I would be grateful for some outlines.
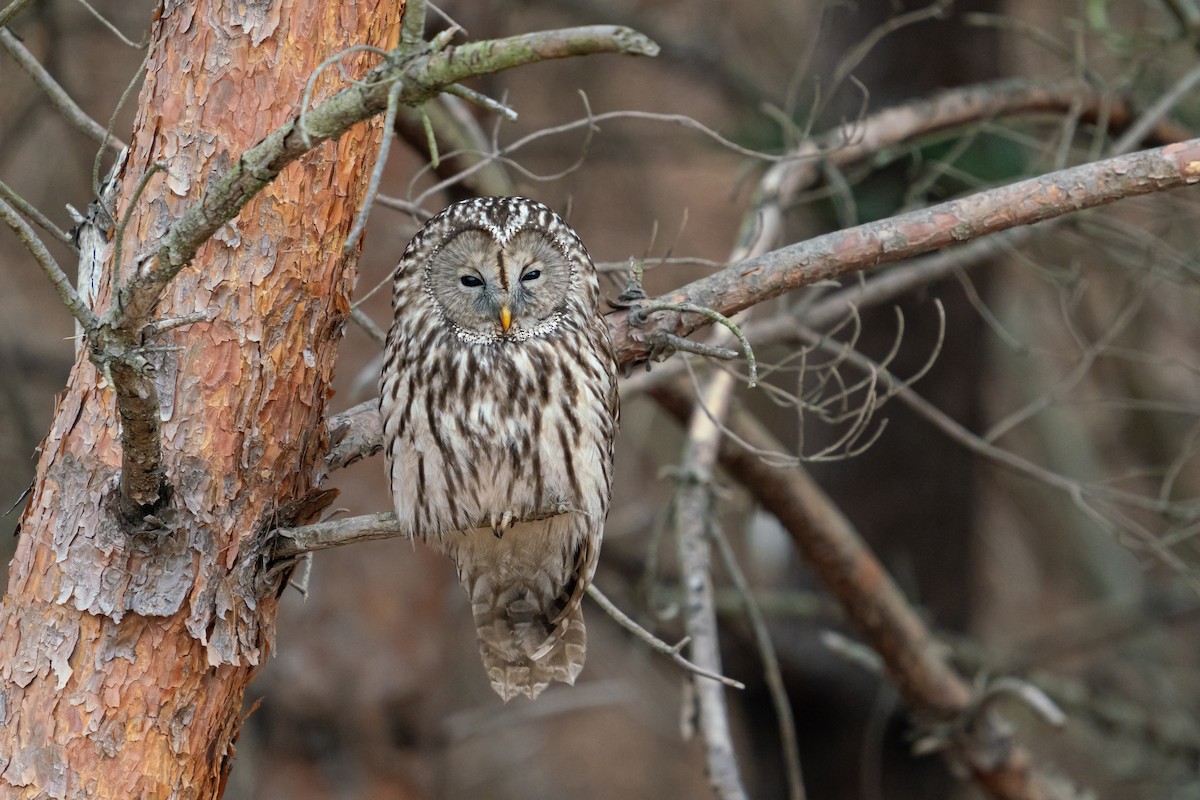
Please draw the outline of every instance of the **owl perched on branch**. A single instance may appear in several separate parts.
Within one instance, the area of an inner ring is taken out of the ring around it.
[[[577,234],[547,206],[525,198],[485,198],[455,203],[428,221],[409,244],[394,274],[392,322],[381,379],[381,407],[389,482],[400,527],[451,558],[470,600],[484,664],[494,689],[505,701],[519,693],[535,698],[551,681],[573,683],[584,663],[587,642],[580,604],[595,572],[611,492],[613,447],[618,417],[616,362],[607,324],[600,314],[597,272]]]

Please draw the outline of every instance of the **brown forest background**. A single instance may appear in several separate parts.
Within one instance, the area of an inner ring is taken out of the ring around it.
[[[1135,534],[1151,519],[1089,518],[1060,492],[993,466],[894,401],[874,412],[854,456],[819,459],[806,465],[876,551],[969,676],[1018,675],[1041,687],[1069,716],[1057,731],[1016,702],[1005,705],[1037,759],[1107,797],[1200,797],[1194,520],[1167,520],[1166,559]],[[551,690],[539,702],[500,704],[483,680],[469,614],[448,562],[394,539],[318,553],[304,598],[289,590],[279,615],[278,648],[249,691],[256,702],[238,744],[229,798],[702,797],[708,794],[701,748],[681,735],[682,672],[632,639],[591,604],[589,664],[577,688]],[[1086,80],[1106,96],[1145,109],[1195,66],[1198,37],[1180,24],[1187,2],[959,2],[900,26],[919,4],[892,2],[449,2],[439,6],[476,40],[560,26],[605,22],[635,26],[663,46],[657,60],[593,57],[530,66],[477,84],[521,113],[512,124],[476,112],[501,144],[596,113],[630,109],[688,116],[748,148],[777,154],[797,136],[940,90],[1005,77]],[[1032,410],[996,442],[1053,471],[1179,501],[1200,495],[1195,447],[1200,436],[1196,199],[1186,190],[1077,215],[960,276],[921,288],[840,328],[860,352],[880,360],[899,342],[890,370],[904,378],[936,359],[914,388],[950,417],[981,433],[1026,407]],[[655,264],[667,255],[726,260],[765,163],[721,146],[695,129],[661,120],[625,118],[542,138],[513,154],[515,189],[564,211],[597,260],[618,268],[632,256],[647,259],[647,289],[656,294],[705,273],[705,265]],[[821,636],[842,627],[838,614],[776,523],[722,476],[718,516],[767,616],[796,719],[806,786],[812,798],[978,797],[933,757],[912,757],[911,728],[893,690]],[[788,212],[787,242],[1103,155],[1108,144],[1083,107],[931,134],[827,176]],[[673,560],[661,542],[683,435],[633,378],[624,394],[616,492],[598,582],[621,606],[672,643],[679,638]],[[15,527],[39,443],[72,360],[72,319],[12,236],[0,236],[0,498],[4,531]],[[94,145],[63,122],[8,58],[0,60],[0,178],[65,225],[64,204],[87,205]],[[26,10],[12,29],[93,117],[106,121],[142,59],[77,2],[47,0]],[[754,798],[786,795],[776,725],[753,636],[726,574],[717,567],[725,671],[749,686],[730,700],[742,773]],[[847,428],[776,394],[742,389],[738,396],[780,439],[807,455],[818,454]],[[380,205],[373,213],[360,266],[359,297],[387,277],[416,226],[411,216]],[[800,362],[795,345],[775,344],[758,353],[768,382],[785,392],[838,391],[816,352]],[[342,344],[335,411],[373,397],[380,350],[353,325]],[[340,507],[361,515],[389,508],[378,458],[333,474]],[[384,194],[409,199],[433,184],[419,151],[398,141],[385,174]],[[154,4],[107,1],[94,8],[134,40],[145,30]],[[1170,116],[1185,131],[1200,126],[1200,101],[1184,94]],[[761,315],[802,312],[812,293],[769,303]],[[382,327],[389,317],[386,289],[361,306]],[[439,192],[423,203],[432,212],[459,195]],[[133,107],[119,113],[114,132],[126,136]],[[616,297],[624,276],[615,270],[606,288]],[[942,338],[936,301],[946,310]]]

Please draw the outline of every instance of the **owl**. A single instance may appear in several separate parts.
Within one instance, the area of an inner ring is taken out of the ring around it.
[[[493,688],[506,701],[520,693],[534,699],[552,680],[573,684],[585,662],[586,636],[580,603],[595,573],[611,491],[614,438],[618,421],[617,364],[607,324],[600,314],[597,272],[578,235],[557,213],[532,199],[504,197],[456,202],[428,221],[409,244],[396,270],[393,288],[393,316],[380,383],[380,403],[388,479],[400,528],[451,559],[470,601],[484,665]]]

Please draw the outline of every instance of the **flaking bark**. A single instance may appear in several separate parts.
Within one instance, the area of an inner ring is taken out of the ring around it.
[[[379,141],[379,123],[357,126],[289,165],[209,241],[142,311],[162,320],[215,310],[214,318],[170,331],[148,343],[141,377],[155,387],[149,413],[160,425],[162,471],[173,490],[158,515],[165,529],[156,535],[129,535],[117,506],[122,450],[112,384],[125,376],[103,374],[80,352],[41,451],[36,485],[24,518],[0,620],[0,795],[6,797],[119,798],[218,797],[240,725],[242,693],[271,644],[277,585],[262,582],[262,530],[307,519],[280,520],[293,501],[311,494],[323,470],[325,405],[353,282],[355,257],[342,256],[341,245],[357,210]],[[303,0],[259,6],[203,0],[168,7],[155,23],[151,55],[117,213],[125,216],[139,177],[160,160],[168,170],[152,176],[126,227],[123,264],[101,278],[94,304],[98,315],[112,311],[113,287],[129,278],[179,217],[240,154],[291,117],[308,77],[320,61],[352,44],[395,45],[401,4],[384,1],[350,4]],[[318,77],[313,100],[321,101],[343,87],[337,69]],[[363,57],[352,71],[361,76],[369,65]]]

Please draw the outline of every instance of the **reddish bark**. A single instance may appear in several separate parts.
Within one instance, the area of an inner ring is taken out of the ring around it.
[[[378,147],[380,124],[362,124],[291,165],[210,241],[171,285],[156,310],[156,320],[214,310],[216,318],[175,330],[150,343],[161,410],[165,478],[173,490],[162,536],[128,536],[113,502],[121,453],[112,389],[83,355],[77,360],[43,448],[0,619],[0,783],[5,797],[219,797],[241,721],[242,695],[270,646],[278,585],[263,574],[262,535],[314,488],[323,468],[325,406],[354,276],[354,259],[341,253]],[[394,46],[402,3],[374,0],[355,4],[294,0],[264,6],[204,0],[173,6],[155,22],[149,65],[118,210],[125,216],[139,177],[155,161],[168,168],[151,179],[128,225],[120,281],[129,279],[135,260],[234,158],[292,115],[308,78],[322,60],[352,44]],[[343,84],[335,68],[321,73],[314,86],[314,102],[330,95]],[[101,284],[98,311],[108,303],[115,286],[108,275]],[[361,75],[368,63],[361,55],[348,60]]]

